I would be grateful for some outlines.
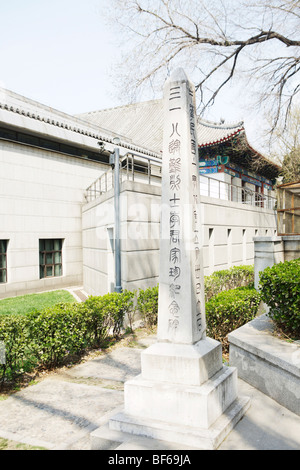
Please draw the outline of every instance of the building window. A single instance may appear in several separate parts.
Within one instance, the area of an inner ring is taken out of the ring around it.
[[[100,162],[109,163],[109,155],[104,154],[83,148],[65,145],[65,144],[59,142],[46,139],[29,134],[26,134],[11,130],[0,127],[0,139],[2,139],[21,143],[39,148],[42,148],[65,154]]]
[[[0,240],[0,283],[6,283],[7,281],[7,249],[8,241],[6,240]]]
[[[40,278],[53,277],[62,275],[62,249],[63,239],[40,239],[39,242],[40,264]]]
[[[242,191],[241,189],[242,197],[242,203],[245,203],[246,201],[246,185],[245,181],[242,180]]]

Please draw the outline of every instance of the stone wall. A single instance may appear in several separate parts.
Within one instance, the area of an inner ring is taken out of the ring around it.
[[[160,188],[139,183],[126,181],[121,186],[120,204],[121,224],[121,257],[122,285],[123,289],[143,288],[158,284],[159,242],[160,198]],[[85,205],[82,214],[83,240],[83,281],[85,289],[90,295],[104,294],[114,289],[114,193],[112,190],[97,199]]]
[[[267,315],[264,314],[230,333],[228,337],[230,344],[230,356],[229,361],[231,366],[237,368],[239,377],[293,412],[300,415],[300,345],[296,342],[290,343],[277,337],[273,334],[274,330],[274,325]]]

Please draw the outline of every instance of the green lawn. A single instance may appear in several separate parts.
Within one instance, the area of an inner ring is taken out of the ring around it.
[[[6,439],[0,438],[0,451],[5,450],[46,450],[46,449],[36,446],[32,446],[25,444],[12,441]]]
[[[44,292],[46,293],[31,294],[9,298],[0,300],[0,314],[24,314],[34,310],[41,310],[44,308],[49,307],[60,302],[76,302],[75,298],[66,290],[56,290],[58,291]]]

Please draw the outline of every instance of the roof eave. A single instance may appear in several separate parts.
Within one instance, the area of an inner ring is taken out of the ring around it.
[[[230,140],[237,135],[244,131],[243,127],[230,134],[220,139],[214,141],[199,145],[199,148],[205,148],[220,144]]]
[[[56,138],[68,142],[76,142],[81,145],[91,147],[97,147],[95,140],[107,143],[110,151],[114,149],[113,139],[117,134],[112,132],[111,135],[102,134],[102,129],[92,125],[88,122],[63,113],[59,113],[60,115],[47,116],[46,112],[48,108],[41,105],[41,109],[37,109],[35,113],[22,107],[22,102],[17,106],[0,102],[0,123],[19,128],[23,128],[38,134],[45,134],[51,138]],[[121,140],[119,146],[129,151],[135,152],[152,157],[158,158],[161,156],[150,150],[134,144]]]

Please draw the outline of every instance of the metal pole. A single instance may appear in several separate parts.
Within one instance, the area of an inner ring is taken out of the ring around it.
[[[120,239],[120,183],[119,170],[120,168],[119,149],[115,147],[114,154],[114,198],[115,220],[115,292],[122,292],[121,279],[121,262]]]

